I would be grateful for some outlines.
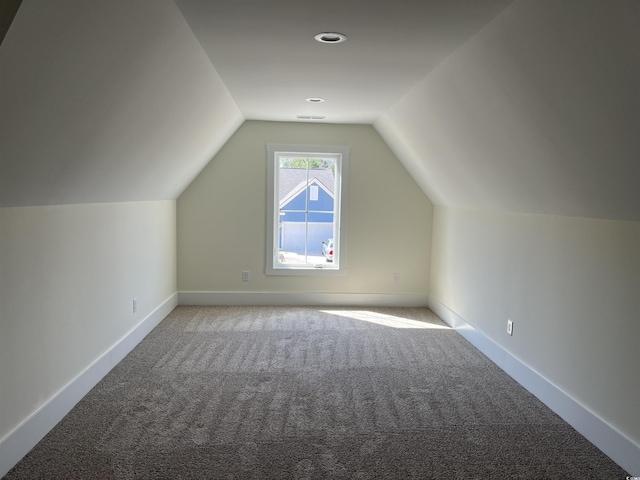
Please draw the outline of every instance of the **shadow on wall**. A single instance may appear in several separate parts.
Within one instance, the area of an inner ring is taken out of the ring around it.
[[[3,0],[0,4],[0,45],[1,45],[18,10],[23,0]]]

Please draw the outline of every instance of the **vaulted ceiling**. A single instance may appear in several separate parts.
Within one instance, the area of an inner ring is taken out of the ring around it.
[[[24,0],[0,48],[0,206],[36,205],[165,199],[176,198],[245,120],[296,121],[296,115],[324,116],[323,122],[372,124],[434,203],[442,205],[640,221],[640,3],[636,0],[325,0],[142,0],[138,1]],[[320,45],[313,35],[328,31],[345,33],[347,42]],[[323,97],[326,102],[315,104],[305,102],[308,97]]]
[[[325,121],[333,123],[371,123],[388,110],[449,55],[467,41],[513,0],[435,0],[424,1],[406,0],[276,0],[272,1],[256,0],[175,0],[178,6],[245,117],[252,120],[295,121],[297,115],[326,115]],[[318,33],[327,31],[343,33],[348,37],[344,43],[323,44],[313,38]],[[322,97],[326,102],[314,105],[304,102],[308,97]]]
[[[245,120],[221,79],[176,6],[169,0],[97,0],[24,0],[0,48],[0,155],[2,170],[0,178],[0,206],[64,204],[169,199],[177,197]]]

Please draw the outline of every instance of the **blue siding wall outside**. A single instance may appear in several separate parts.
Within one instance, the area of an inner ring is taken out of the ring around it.
[[[307,255],[322,256],[322,242],[327,240],[333,237],[333,223],[310,223],[305,226],[305,223],[297,222],[285,222],[280,224],[280,237],[281,243],[280,248],[285,251],[301,254],[305,254],[305,237],[307,241]]]
[[[318,200],[308,200],[308,213],[306,212],[308,195],[310,199],[310,188],[313,183],[280,208],[280,249],[300,254],[305,253],[305,237],[307,241],[307,255],[322,255],[322,243],[333,236],[334,204],[333,196],[318,185]],[[306,226],[304,221],[309,222]]]

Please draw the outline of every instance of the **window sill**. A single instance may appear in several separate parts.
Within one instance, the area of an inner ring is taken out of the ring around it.
[[[268,276],[272,275],[281,276],[346,276],[347,272],[346,268],[330,268],[324,267],[320,268],[316,267],[309,267],[301,266],[297,267],[275,268],[267,267],[265,274]]]

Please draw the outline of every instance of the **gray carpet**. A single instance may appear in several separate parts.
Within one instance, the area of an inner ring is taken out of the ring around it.
[[[4,478],[8,479],[313,479],[336,478],[363,479],[624,479],[627,474],[427,309],[350,309],[283,307],[184,307],[178,307],[111,372]]]

